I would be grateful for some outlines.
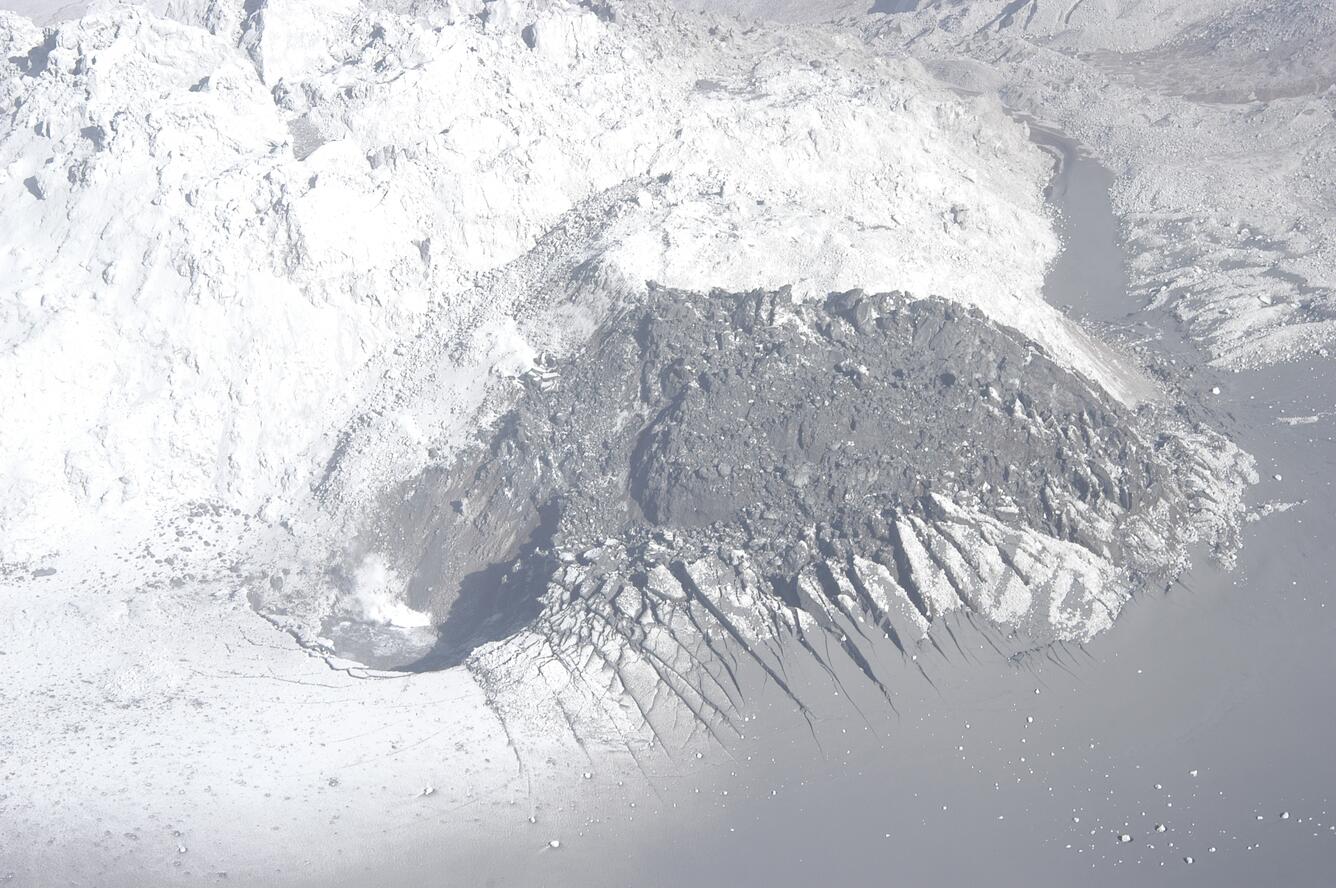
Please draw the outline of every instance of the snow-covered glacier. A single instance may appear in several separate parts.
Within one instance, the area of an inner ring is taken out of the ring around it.
[[[1262,194],[1301,195],[1298,168],[1207,188],[1258,161],[1243,152],[1194,152],[1290,118],[1266,156],[1328,150],[1331,91],[1289,95],[1284,70],[1217,39],[1269,97],[1240,112],[1196,62],[1192,98],[1158,88],[1153,80],[1242,20],[1320,69],[1312,43],[1234,2],[1156,3],[765,3],[650,0],[247,0],[41,5],[15,0],[0,15],[0,659],[4,667],[0,842],[15,848],[19,883],[193,884],[199,879],[364,884],[388,854],[407,884],[423,837],[509,849],[573,858],[572,831],[596,831],[632,779],[655,789],[711,755],[749,763],[767,733],[832,754],[853,723],[908,718],[918,694],[950,699],[953,670],[984,657],[1015,674],[1068,666],[1139,600],[1238,561],[1260,462],[1241,445],[1240,422],[1196,376],[1324,353],[1332,323],[1323,199],[1305,196],[1287,216]],[[1056,176],[1077,152],[1111,179],[1101,207],[1130,302],[1105,316],[1074,310],[1051,274],[1081,219],[1055,195]],[[550,815],[567,833],[515,838]]]

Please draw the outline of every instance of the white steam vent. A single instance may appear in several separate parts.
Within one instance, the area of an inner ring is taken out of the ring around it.
[[[399,598],[399,592],[404,584],[397,574],[390,568],[384,557],[376,553],[370,553],[364,557],[353,574],[351,591],[345,596],[345,608],[367,622],[402,628],[425,628],[432,624],[431,614],[412,609]]]

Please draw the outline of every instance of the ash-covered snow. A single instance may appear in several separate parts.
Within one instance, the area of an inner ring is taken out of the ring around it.
[[[428,653],[412,638],[368,648],[336,631],[328,642],[316,636],[347,618],[346,605],[327,610],[319,571],[256,587],[256,606],[300,638],[381,668],[437,669],[466,664],[517,732],[533,730],[536,706],[549,705],[548,728],[583,738],[650,731],[665,744],[733,724],[732,710],[753,692],[739,683],[725,691],[716,678],[720,662],[745,653],[773,680],[798,668],[795,659],[844,657],[885,694],[894,682],[877,663],[889,650],[897,662],[914,656],[941,618],[957,611],[982,618],[1023,645],[1087,640],[1108,628],[1134,592],[1166,583],[1187,566],[1187,547],[1203,541],[1230,559],[1244,512],[1240,492],[1255,476],[1250,459],[1217,435],[1146,404],[1136,413],[1052,360],[1034,342],[942,301],[850,290],[815,304],[796,301],[790,291],[699,294],[653,287],[647,299],[619,306],[583,347],[514,383],[526,391],[478,442],[404,480],[367,519],[350,551],[402,578],[396,594],[440,621],[440,638]],[[630,723],[605,718],[608,696],[636,700]]]

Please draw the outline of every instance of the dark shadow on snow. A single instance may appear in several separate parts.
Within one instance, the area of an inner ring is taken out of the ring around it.
[[[559,503],[551,502],[539,508],[539,524],[513,558],[471,573],[461,581],[460,592],[445,619],[437,628],[438,640],[427,654],[395,670],[407,672],[426,672],[446,669],[462,664],[479,646],[509,637],[531,623],[539,614],[541,597],[560,564],[552,551],[552,538],[558,527],[561,509]]]

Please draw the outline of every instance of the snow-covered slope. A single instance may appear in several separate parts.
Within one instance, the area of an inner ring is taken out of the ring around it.
[[[1336,232],[1329,223],[1336,197],[1330,159],[1336,151],[1335,64],[1330,48],[1336,32],[1336,10],[1318,0],[1211,0],[1174,4],[1114,0],[1057,5],[1029,2],[936,0],[904,15],[867,17],[857,24],[882,51],[921,58],[941,79],[963,89],[997,95],[1018,112],[1048,123],[1079,142],[1114,173],[1113,203],[1130,256],[1131,307],[1169,308],[1215,364],[1236,368],[1329,353],[1336,336]]]
[[[995,98],[962,98],[875,30],[761,25],[648,1],[156,0],[39,11],[57,25],[0,12],[0,655],[12,678],[0,686],[5,787],[0,799],[0,873],[22,884],[341,884],[358,878],[351,850],[420,855],[419,839],[475,850],[474,837],[555,852],[528,830],[548,798],[569,806],[567,839],[592,826],[629,776],[701,743],[733,736],[783,688],[795,726],[863,700],[893,708],[891,686],[965,656],[952,628],[979,624],[999,658],[1022,662],[1035,644],[1081,642],[1109,627],[1130,595],[1174,578],[1202,543],[1226,560],[1235,547],[1253,460],[1200,422],[1192,404],[1135,403],[1146,383],[1041,298],[1045,271],[1058,247],[1043,194],[1052,166]],[[936,63],[956,45],[924,39]]]
[[[0,539],[10,559],[51,549],[84,518],[146,512],[201,498],[254,510],[322,465],[373,357],[389,353],[428,318],[437,331],[492,312],[474,288],[478,276],[522,256],[573,206],[625,183],[646,183],[633,212],[586,250],[590,261],[627,279],[696,288],[794,285],[800,294],[848,286],[903,287],[979,305],[1098,375],[1036,295],[1055,242],[1042,210],[1043,159],[993,105],[961,100],[930,85],[914,63],[877,60],[857,38],[822,32],[759,31],[654,4],[501,3],[393,5],[310,2],[165,7],[181,22],[135,6],[105,5],[44,31],[18,15],[0,15],[0,103],[9,111],[0,131],[0,337],[0,413],[23,419],[0,426]]]

